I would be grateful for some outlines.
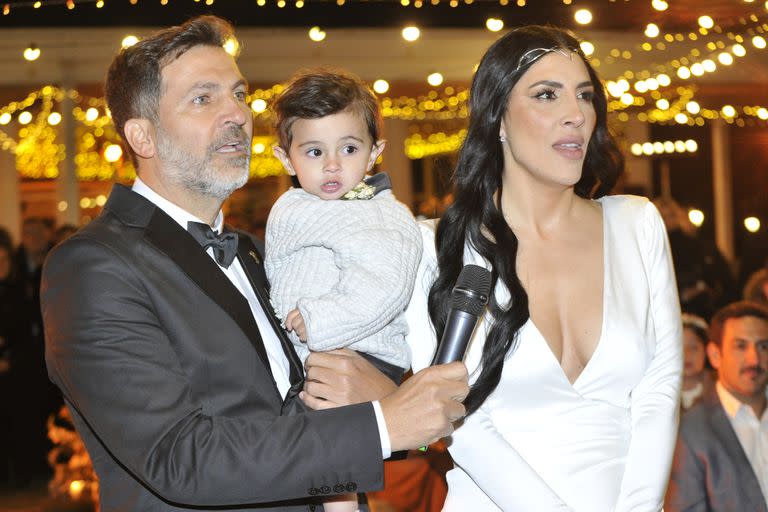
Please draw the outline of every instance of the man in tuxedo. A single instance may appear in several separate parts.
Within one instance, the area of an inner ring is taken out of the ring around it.
[[[324,410],[309,410],[300,399],[304,371],[270,306],[260,247],[248,236],[223,229],[222,202],[248,179],[252,118],[246,100],[247,86],[234,61],[222,48],[232,29],[221,19],[205,16],[163,31],[124,50],[114,60],[107,75],[106,94],[113,120],[137,168],[138,177],[132,189],[116,185],[100,217],[54,249],[44,267],[42,298],[47,341],[46,358],[50,377],[61,389],[99,476],[102,511],[249,510],[314,510],[316,505],[305,497],[373,490],[382,487],[383,461],[392,451],[417,448],[452,432],[451,423],[465,414],[461,402],[468,392],[466,368],[460,363],[426,369],[393,391],[361,357],[348,352],[345,379],[355,384],[353,394],[327,393],[328,403],[363,402]],[[333,375],[320,373],[311,400],[323,395],[323,383],[335,384]]]
[[[711,362],[718,372],[718,379],[714,391],[686,413],[682,419],[665,508],[666,512],[731,512],[735,511],[768,512],[768,413],[766,409],[766,386],[768,382],[768,308],[757,303],[743,301],[730,304],[716,313],[711,322],[707,351]]]

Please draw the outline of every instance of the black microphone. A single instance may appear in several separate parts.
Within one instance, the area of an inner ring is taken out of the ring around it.
[[[490,271],[480,266],[470,264],[463,267],[452,291],[452,303],[441,340],[431,365],[443,364],[463,360],[469,341],[483,311],[488,303],[491,283],[491,275]]]

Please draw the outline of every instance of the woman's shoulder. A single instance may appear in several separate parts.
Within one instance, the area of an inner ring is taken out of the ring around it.
[[[640,229],[655,229],[663,226],[660,215],[654,204],[647,197],[631,195],[612,195],[600,197],[597,201],[602,205],[606,219],[620,228],[626,228],[630,226],[635,226]]]

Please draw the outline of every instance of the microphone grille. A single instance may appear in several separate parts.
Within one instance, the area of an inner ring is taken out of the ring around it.
[[[475,316],[479,316],[487,304],[489,297],[491,282],[491,275],[490,271],[483,267],[470,264],[463,267],[452,292],[452,309],[456,310],[460,310]]]

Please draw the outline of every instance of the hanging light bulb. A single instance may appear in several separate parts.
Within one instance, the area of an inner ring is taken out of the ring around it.
[[[593,16],[591,12],[587,9],[579,9],[574,13],[574,18],[576,22],[582,25],[586,25],[592,22]]]
[[[645,32],[646,37],[653,38],[657,37],[660,33],[660,29],[657,25],[653,23],[649,23],[646,28],[644,34]]]
[[[322,30],[319,26],[314,26],[308,31],[309,38],[313,41],[318,42],[323,41],[326,37],[326,32]]]
[[[402,36],[406,41],[411,42],[416,41],[420,36],[420,31],[418,27],[414,26],[408,26],[402,29]]]
[[[382,79],[377,79],[373,84],[373,89],[376,93],[381,94],[382,94],[386,93],[389,89],[390,85],[389,84],[386,80]]]
[[[31,62],[37,60],[41,54],[41,50],[33,43],[23,51],[23,55],[24,59]]]

